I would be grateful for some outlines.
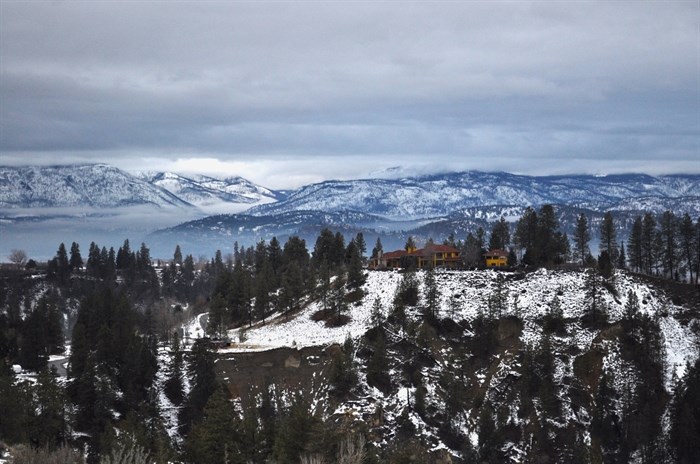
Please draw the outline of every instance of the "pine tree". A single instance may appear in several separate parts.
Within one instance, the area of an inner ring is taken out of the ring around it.
[[[697,393],[700,389],[700,359],[696,359],[695,363],[687,368],[687,374],[676,390],[671,409],[671,419],[670,442],[672,453],[679,464],[688,464],[700,462],[700,443],[697,438],[700,434],[700,397]]]
[[[173,259],[172,263],[179,266],[183,264],[182,263],[183,257],[180,246],[181,245],[177,244],[174,252]]]
[[[375,340],[372,347],[372,354],[367,364],[367,369],[366,373],[368,385],[376,387],[383,392],[388,392],[391,387],[391,380],[388,374],[388,370],[389,364],[387,356],[387,351],[385,341],[383,335],[380,334]]]
[[[510,243],[510,229],[508,223],[502,215],[500,220],[495,223],[492,229],[490,238],[489,243],[489,249],[493,250],[496,249],[500,249],[505,250],[507,245]]]
[[[651,213],[646,213],[643,219],[641,235],[642,243],[642,252],[644,267],[644,272],[651,275],[656,265],[656,255],[657,257],[655,240],[656,230],[656,221]]]
[[[638,315],[640,311],[640,307],[638,298],[636,294],[631,289],[627,296],[627,300],[625,306],[624,315],[627,320],[632,320]]]
[[[351,290],[356,290],[360,289],[367,279],[363,271],[361,256],[359,249],[356,245],[352,250],[350,260],[348,266],[348,285]]]
[[[675,277],[675,273],[677,269],[677,222],[675,215],[670,211],[665,211],[661,217],[660,226],[660,232],[662,243],[662,250],[661,255],[663,258],[663,267],[665,275],[672,279]]]
[[[416,244],[414,238],[411,236],[409,236],[404,247],[404,249],[408,251],[412,249],[416,249]]]
[[[382,243],[380,237],[378,237],[372,252],[371,258],[376,258],[380,257],[383,253],[383,248]]]
[[[688,213],[685,213],[679,224],[678,232],[679,238],[679,250],[680,254],[685,261],[685,265],[689,273],[689,283],[695,282],[693,277],[696,272],[694,259],[694,255],[698,252],[695,249],[698,245],[695,239],[695,232],[692,219]]]
[[[527,207],[523,214],[516,224],[515,242],[520,251],[525,250],[522,260],[523,264],[534,265],[538,264],[537,260],[540,254],[537,248],[538,226],[538,219],[537,214],[533,208]]]
[[[366,243],[362,232],[358,232],[354,240],[361,259],[362,260],[364,260],[364,256],[367,250],[367,245]]]
[[[621,456],[619,456],[621,444],[623,439],[620,418],[616,412],[614,383],[612,377],[614,372],[608,372],[605,368],[601,375],[595,397],[595,410],[591,424],[591,433],[601,445],[602,454],[604,458],[604,462],[622,462]]]
[[[207,401],[202,414],[201,420],[194,425],[187,441],[187,455],[190,462],[213,463],[219,463],[240,462],[240,444],[237,439],[238,435],[234,432],[238,427],[238,416],[227,396],[226,388],[222,386],[215,389]]]
[[[440,293],[435,276],[435,271],[431,266],[425,271],[424,286],[423,284],[424,290],[425,300],[424,315],[431,321],[437,320],[440,300]]]
[[[605,214],[602,222],[600,226],[600,247],[601,253],[607,250],[609,257],[611,263],[616,263],[618,254],[616,231],[616,225],[611,213],[608,210]]]
[[[642,218],[638,216],[635,218],[628,240],[629,265],[632,270],[639,272],[643,270],[644,266],[643,240],[642,235]]]
[[[83,260],[81,256],[79,246],[77,242],[72,242],[70,253],[69,266],[70,270],[72,271],[76,270],[80,270],[83,264]]]
[[[624,242],[621,242],[620,245],[616,267],[619,269],[625,269],[627,266],[627,258],[625,249]]]
[[[30,440],[39,446],[54,449],[62,445],[67,440],[67,431],[66,402],[63,388],[59,385],[56,372],[43,369],[39,373],[34,391],[34,398],[35,402],[34,409],[36,411],[30,433]]]
[[[371,317],[371,326],[378,329],[382,328],[384,319],[383,311],[381,301],[377,296],[374,301],[372,308]]]
[[[168,369],[168,377],[164,384],[164,392],[170,401],[177,406],[181,405],[184,399],[184,388],[183,379],[184,375],[183,368],[183,354],[181,350],[179,332],[176,331],[173,338],[171,349],[171,360]]]
[[[582,265],[584,262],[586,257],[590,253],[588,244],[589,244],[591,238],[586,215],[582,213],[578,216],[573,238],[575,245],[575,257]]]
[[[192,347],[188,369],[188,375],[190,379],[191,389],[184,406],[180,413],[180,428],[183,435],[188,433],[193,423],[199,422],[203,414],[203,410],[209,399],[217,388],[216,375],[214,369],[214,356],[211,350],[211,345],[209,341],[205,339],[197,339]]]

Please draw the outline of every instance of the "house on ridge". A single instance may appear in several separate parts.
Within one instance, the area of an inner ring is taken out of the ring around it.
[[[429,244],[424,248],[419,249],[413,248],[406,250],[398,250],[381,254],[377,257],[370,260],[369,268],[397,268],[414,267],[420,269],[432,267],[452,268],[459,267],[461,263],[460,251],[454,247],[446,245]]]
[[[487,268],[492,267],[506,267],[508,264],[508,252],[501,249],[495,249],[489,251],[482,256],[484,256],[485,264]]]

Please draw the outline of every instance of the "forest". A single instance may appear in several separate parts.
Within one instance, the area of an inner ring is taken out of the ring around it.
[[[211,259],[196,258],[176,247],[171,259],[154,259],[145,243],[133,249],[128,239],[116,250],[92,242],[84,259],[78,243],[59,244],[55,257],[41,265],[17,252],[0,277],[0,446],[7,448],[9,463],[130,463],[380,463],[435,462],[700,463],[700,357],[686,365],[684,377],[666,382],[667,363],[663,326],[669,318],[680,321],[700,341],[698,274],[700,267],[700,221],[668,213],[637,217],[630,237],[619,237],[611,213],[594,232],[583,213],[571,238],[559,231],[556,208],[549,205],[528,209],[512,228],[502,217],[487,234],[481,227],[461,240],[451,235],[443,241],[460,249],[464,271],[483,269],[483,254],[490,249],[509,250],[509,269],[489,276],[488,297],[474,318],[460,318],[460,301],[450,301],[450,312],[440,310],[445,282],[451,276],[438,269],[401,269],[390,305],[383,305],[366,285],[376,271],[365,270],[367,259],[384,251],[378,238],[370,252],[362,232],[350,238],[325,228],[311,247],[294,235],[282,243],[276,237],[245,248],[235,243],[229,255],[217,250]],[[250,384],[246,392],[235,391],[219,371],[218,344],[228,339],[229,330],[291,320],[313,303],[321,309],[313,317],[331,327],[344,326],[362,301],[373,307],[367,332],[323,352],[321,400],[271,379]],[[518,313],[509,288],[541,269],[576,276],[582,298],[578,308],[564,307],[567,290],[557,286],[542,315]],[[407,395],[403,409],[373,411],[371,421],[332,412],[344,405],[360,403],[375,394],[389,399]],[[668,295],[668,303],[647,311],[635,292],[620,294],[626,278]],[[207,313],[206,336],[189,341],[181,328],[200,314]],[[583,352],[569,341],[579,328],[594,334],[600,345]],[[625,379],[600,361],[613,353],[627,369]],[[525,344],[522,335],[529,324],[537,326],[537,340]],[[178,427],[169,429],[162,406],[167,401]],[[67,372],[62,376],[53,360],[67,355]],[[625,303],[619,317],[611,310],[612,299]],[[496,371],[506,359],[511,373],[499,378]],[[485,387],[474,380],[487,371],[492,385]],[[589,248],[593,234],[600,238],[596,257]],[[562,376],[561,366],[570,366],[571,372]]]

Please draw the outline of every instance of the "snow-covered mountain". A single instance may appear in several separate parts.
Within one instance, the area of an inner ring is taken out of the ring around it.
[[[19,208],[111,208],[148,205],[160,208],[172,207],[179,208],[193,208],[188,202],[164,189],[129,174],[115,167],[104,164],[82,165],[7,167],[0,167],[0,208],[14,209]]]
[[[237,176],[220,179],[201,175],[185,175],[169,172],[144,172],[136,174],[138,177],[167,191],[185,201],[210,214],[236,213],[254,206],[274,202],[284,198],[281,194]]]
[[[637,174],[606,176],[560,176],[536,177],[511,174],[470,171],[466,172],[396,179],[368,179],[345,181],[329,181],[305,186],[290,194],[286,200],[253,208],[248,213],[256,215],[267,215],[298,210],[342,211],[351,210],[384,216],[393,219],[407,219],[443,216],[465,208],[505,205],[521,206],[549,204],[562,204],[602,211],[618,206],[619,210],[627,206],[643,209],[650,206],[684,212],[686,207],[697,210],[700,206],[700,175],[652,176]],[[634,199],[645,198],[644,204],[635,204]]]

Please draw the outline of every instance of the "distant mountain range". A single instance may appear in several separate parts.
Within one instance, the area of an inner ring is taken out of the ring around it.
[[[218,213],[244,210],[256,205],[285,199],[283,195],[239,177],[219,179],[200,175],[188,176],[167,172],[145,172],[134,175],[107,164],[82,165],[9,167],[0,167],[0,208],[7,209],[32,208],[115,208],[146,205],[158,208],[198,209],[206,213]]]
[[[253,208],[248,214],[267,215],[300,210],[336,211],[351,210],[383,216],[390,219],[413,219],[448,215],[466,208],[502,205],[517,206],[536,206],[544,204],[559,204],[599,211],[609,210],[649,209],[658,212],[669,207],[692,206],[700,196],[700,175],[651,176],[634,174],[609,176],[561,176],[535,177],[510,174],[509,173],[462,172],[391,180],[383,179],[371,179],[344,181],[329,181],[305,186],[291,193],[286,200]]]
[[[187,176],[169,172],[144,172],[136,175],[140,178],[151,184],[161,188],[203,211],[213,214],[229,212],[239,212],[256,205],[279,201],[286,197],[282,194],[253,183],[248,180],[238,176],[221,179],[200,175],[191,175]]]
[[[0,226],[6,237],[12,236],[12,225],[22,223],[25,231],[32,224],[42,228],[42,220],[66,216],[65,209],[91,208],[91,215],[83,215],[83,223],[94,225],[93,217],[108,215],[114,207],[124,211],[150,209],[169,218],[157,224],[148,214],[134,215],[134,227],[129,228],[129,215],[122,215],[123,227],[109,229],[116,235],[139,229],[141,234],[151,232],[145,239],[162,256],[167,256],[178,242],[198,254],[210,254],[216,249],[229,249],[235,241],[248,246],[258,240],[299,235],[311,241],[324,226],[349,234],[363,232],[369,244],[379,237],[390,247],[401,245],[409,234],[421,239],[443,239],[453,232],[459,239],[480,226],[489,231],[491,223],[501,217],[514,222],[527,206],[556,205],[563,230],[571,231],[577,215],[583,212],[589,216],[594,232],[605,211],[612,211],[618,219],[620,234],[624,238],[634,217],[645,212],[660,213],[666,210],[700,216],[700,175],[653,176],[638,174],[603,176],[556,176],[538,177],[473,171],[393,179],[369,179],[320,182],[287,192],[274,191],[239,177],[218,178],[162,172],[128,173],[106,164],[44,167],[0,167]]]

